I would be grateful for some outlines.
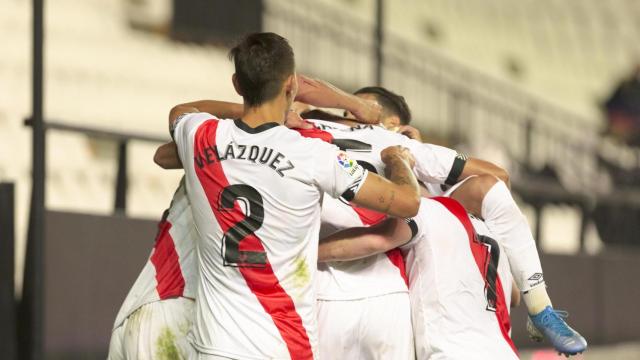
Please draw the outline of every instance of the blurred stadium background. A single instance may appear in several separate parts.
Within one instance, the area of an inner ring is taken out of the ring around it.
[[[176,103],[205,98],[240,101],[231,84],[232,65],[226,57],[228,45],[246,31],[276,31],[289,39],[294,47],[300,72],[325,79],[347,90],[379,83],[405,96],[415,116],[414,124],[428,141],[446,145],[498,163],[511,171],[513,188],[538,238],[549,289],[556,307],[569,310],[572,324],[593,344],[583,359],[640,359],[640,285],[640,149],[640,116],[632,112],[640,107],[640,40],[640,2],[632,0],[292,0],[57,0],[44,3],[44,63],[39,72],[39,0],[0,0],[0,168],[0,354],[6,359],[105,359],[112,322],[120,305],[152,247],[156,221],[167,206],[181,173],[162,171],[151,162],[156,145],[168,139],[166,124],[167,111]],[[556,356],[544,346],[531,343],[525,335],[523,308],[513,312],[513,335],[525,359],[552,359]],[[621,96],[630,106],[616,108]]]

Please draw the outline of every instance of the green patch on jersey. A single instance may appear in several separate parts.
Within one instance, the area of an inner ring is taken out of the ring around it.
[[[156,355],[158,359],[163,360],[178,360],[182,359],[175,343],[175,336],[168,327],[164,327],[161,333],[157,340],[157,348]]]

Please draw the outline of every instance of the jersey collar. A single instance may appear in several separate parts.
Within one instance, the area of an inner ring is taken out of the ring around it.
[[[248,125],[245,123],[240,119],[234,119],[234,124],[239,128],[248,133],[255,134],[271,129],[272,128],[281,125],[275,122],[271,122],[262,124],[257,127],[253,128]]]

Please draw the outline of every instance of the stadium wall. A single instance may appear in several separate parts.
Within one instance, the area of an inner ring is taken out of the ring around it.
[[[48,211],[47,216],[46,242],[45,345],[47,359],[105,359],[113,322],[122,302],[146,261],[152,247],[156,229],[154,221],[115,216],[99,216],[66,212]],[[593,345],[640,340],[640,312],[628,310],[634,308],[640,293],[637,281],[640,276],[640,253],[609,251],[597,256],[542,255],[549,292],[556,308],[569,310],[572,322]],[[535,346],[525,334],[525,310],[521,305],[512,314],[513,337],[519,348]]]
[[[46,220],[45,291],[45,359],[102,359],[106,358],[113,323],[118,310],[150,254],[157,229],[155,221],[128,218],[123,216],[100,216],[66,212],[48,211]]]
[[[640,276],[640,269],[637,265],[640,260],[640,253],[627,249],[623,251],[610,250],[596,256],[582,255],[556,255],[544,254],[541,258],[549,294],[554,302],[554,308],[566,310],[570,313],[571,324],[587,338],[590,345],[609,344],[640,340],[640,313],[633,311],[637,306],[637,300],[640,296],[640,288],[637,280]],[[512,314],[513,331],[512,336],[519,347],[530,347],[534,345],[528,338],[525,327],[526,313],[524,306],[520,306]]]

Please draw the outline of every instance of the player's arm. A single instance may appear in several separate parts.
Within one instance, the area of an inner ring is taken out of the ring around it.
[[[333,234],[321,240],[318,252],[319,256],[318,261],[322,262],[333,261],[344,261],[353,260],[385,252],[405,244],[412,239],[413,233],[406,221],[396,218],[390,218],[380,223],[369,227],[358,227],[346,229]]]
[[[343,109],[353,113],[357,120],[364,123],[375,124],[379,123],[382,113],[382,109],[380,105],[374,102],[363,99],[348,93],[322,80],[312,78],[302,75],[298,75],[298,92],[295,100],[304,103],[318,107],[333,108]]]
[[[521,299],[521,293],[514,280],[512,280],[511,302],[510,307],[514,308],[520,305]]]
[[[477,175],[492,175],[503,181],[510,188],[510,180],[508,172],[504,169],[490,162],[482,160],[475,158],[468,158],[465,163],[460,174],[455,181],[456,183],[470,176]]]
[[[417,141],[422,142],[422,136],[419,130],[416,128],[412,126],[408,125],[402,125],[398,127],[398,131],[397,132],[409,138]]]
[[[509,176],[506,170],[490,162],[474,158],[469,158],[451,149],[437,145],[424,143],[404,137],[399,137],[400,143],[411,150],[416,159],[416,170],[418,177],[421,181],[440,184],[453,185],[473,175],[492,175],[509,185]]]
[[[244,112],[244,105],[236,103],[212,100],[201,100],[177,105],[172,108],[169,115],[169,121],[170,129],[173,128],[176,119],[181,115],[187,113],[195,113],[204,112],[223,118],[237,118],[242,116]]]
[[[176,143],[173,141],[162,145],[158,147],[154,155],[154,162],[159,166],[164,169],[182,169],[183,167],[181,162],[179,158]]]
[[[169,117],[169,129],[173,138],[173,131],[176,125],[176,121],[181,115],[189,113],[207,113],[224,118],[233,118],[242,116],[244,109],[243,105],[235,103],[211,100],[202,100],[176,105],[170,110]],[[178,155],[176,144],[172,142],[162,145],[157,149],[154,155],[154,162],[164,169],[178,169],[183,167]]]
[[[386,174],[388,179],[373,173],[369,173],[361,187],[352,200],[357,205],[394,216],[402,218],[408,218],[416,215],[419,207],[421,194],[419,186],[412,169],[415,161],[408,149],[398,146],[392,146],[383,150],[381,154],[381,159],[385,164]]]

